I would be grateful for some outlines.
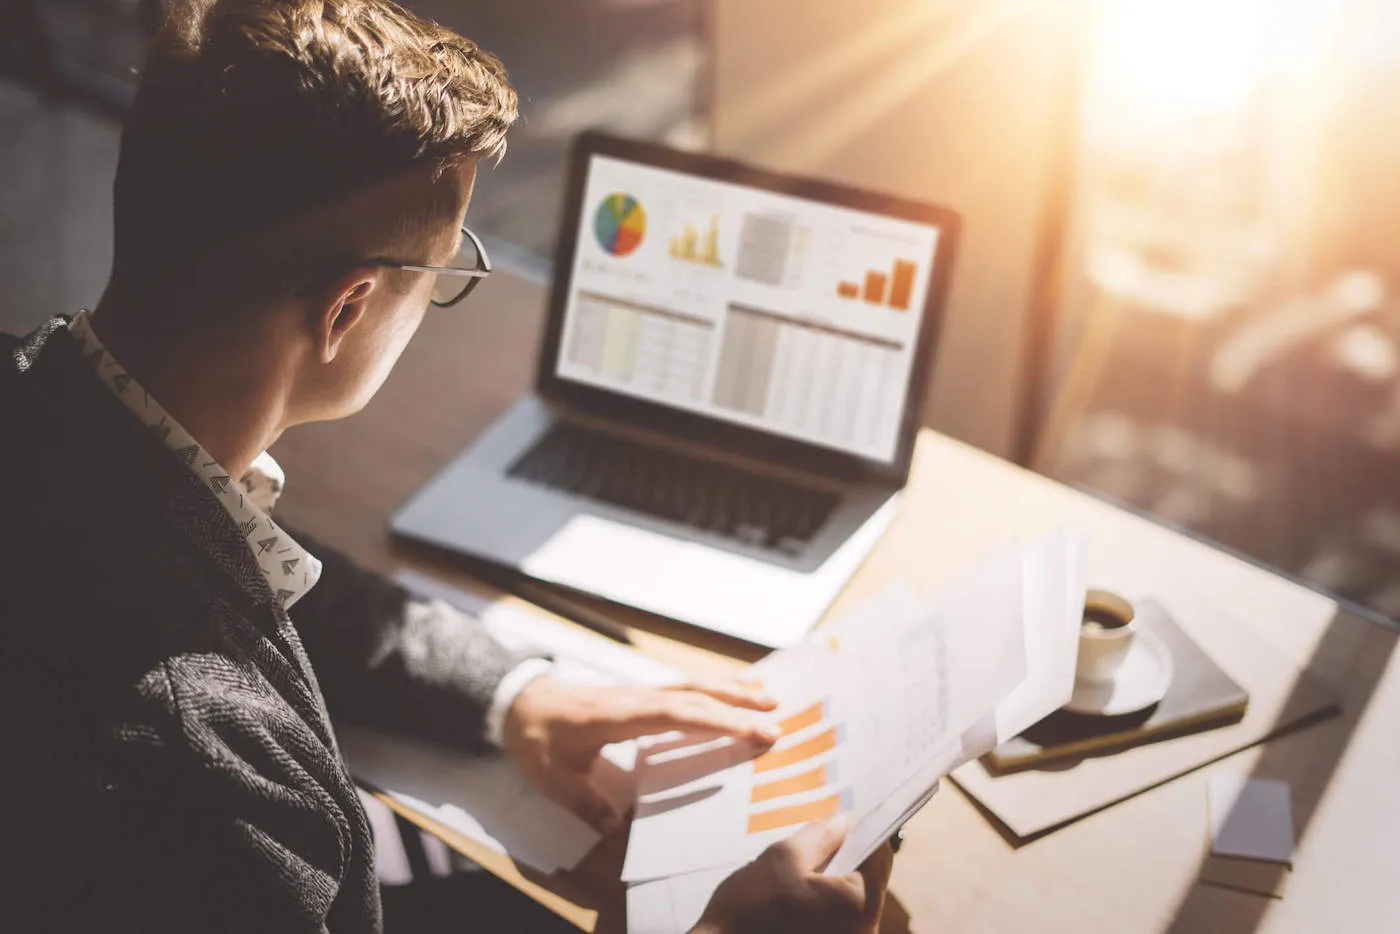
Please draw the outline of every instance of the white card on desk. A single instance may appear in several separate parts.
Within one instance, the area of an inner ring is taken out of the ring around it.
[[[1294,853],[1294,833],[1289,786],[1284,781],[1248,779],[1228,774],[1217,774],[1209,776],[1208,795],[1212,850],[1216,854],[1291,864]]]

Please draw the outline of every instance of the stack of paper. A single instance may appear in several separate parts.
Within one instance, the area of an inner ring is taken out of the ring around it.
[[[344,725],[337,728],[337,736],[353,776],[402,804],[473,840],[546,873],[574,867],[601,838],[591,826],[532,787],[504,755],[477,756],[365,728]],[[606,684],[670,684],[683,680],[679,672],[602,638],[550,619],[510,601],[488,600],[478,595],[448,587],[422,575],[402,573],[398,582],[421,597],[441,599],[480,619],[498,640],[516,649],[553,656],[559,676],[570,680]],[[606,746],[592,776],[623,812],[633,806],[635,743]]]
[[[637,765],[638,805],[622,874],[628,884],[628,930],[650,934],[686,931],[696,923],[715,888],[730,873],[806,823],[844,812],[850,817],[851,833],[826,870],[834,875],[852,872],[935,793],[940,777],[1033,724],[1066,702],[1072,691],[1078,632],[1084,597],[1084,553],[1079,536],[1062,531],[1034,545],[1007,547],[929,602],[902,586],[891,587],[795,649],[776,653],[753,667],[748,677],[781,702],[778,716],[784,737],[762,753],[730,739],[691,744],[672,736],[642,748]]]

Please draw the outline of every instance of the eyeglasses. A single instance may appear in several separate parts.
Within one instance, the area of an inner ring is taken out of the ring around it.
[[[461,244],[451,264],[447,266],[424,266],[404,264],[388,261],[378,261],[376,265],[416,272],[436,274],[431,302],[436,307],[449,307],[464,300],[492,270],[488,255],[479,237],[463,225]]]

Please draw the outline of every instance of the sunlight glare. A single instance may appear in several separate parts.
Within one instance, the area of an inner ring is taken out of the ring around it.
[[[1145,121],[1167,123],[1234,110],[1246,105],[1262,80],[1272,76],[1310,71],[1318,65],[1335,6],[1326,0],[1105,0],[1099,36],[1097,87],[1102,94],[1130,106]]]

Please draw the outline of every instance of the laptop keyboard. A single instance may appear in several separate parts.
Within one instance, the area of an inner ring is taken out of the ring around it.
[[[816,533],[838,504],[840,495],[771,478],[728,465],[718,464],[560,421],[510,468],[509,476],[683,524],[750,544],[795,556]]]

